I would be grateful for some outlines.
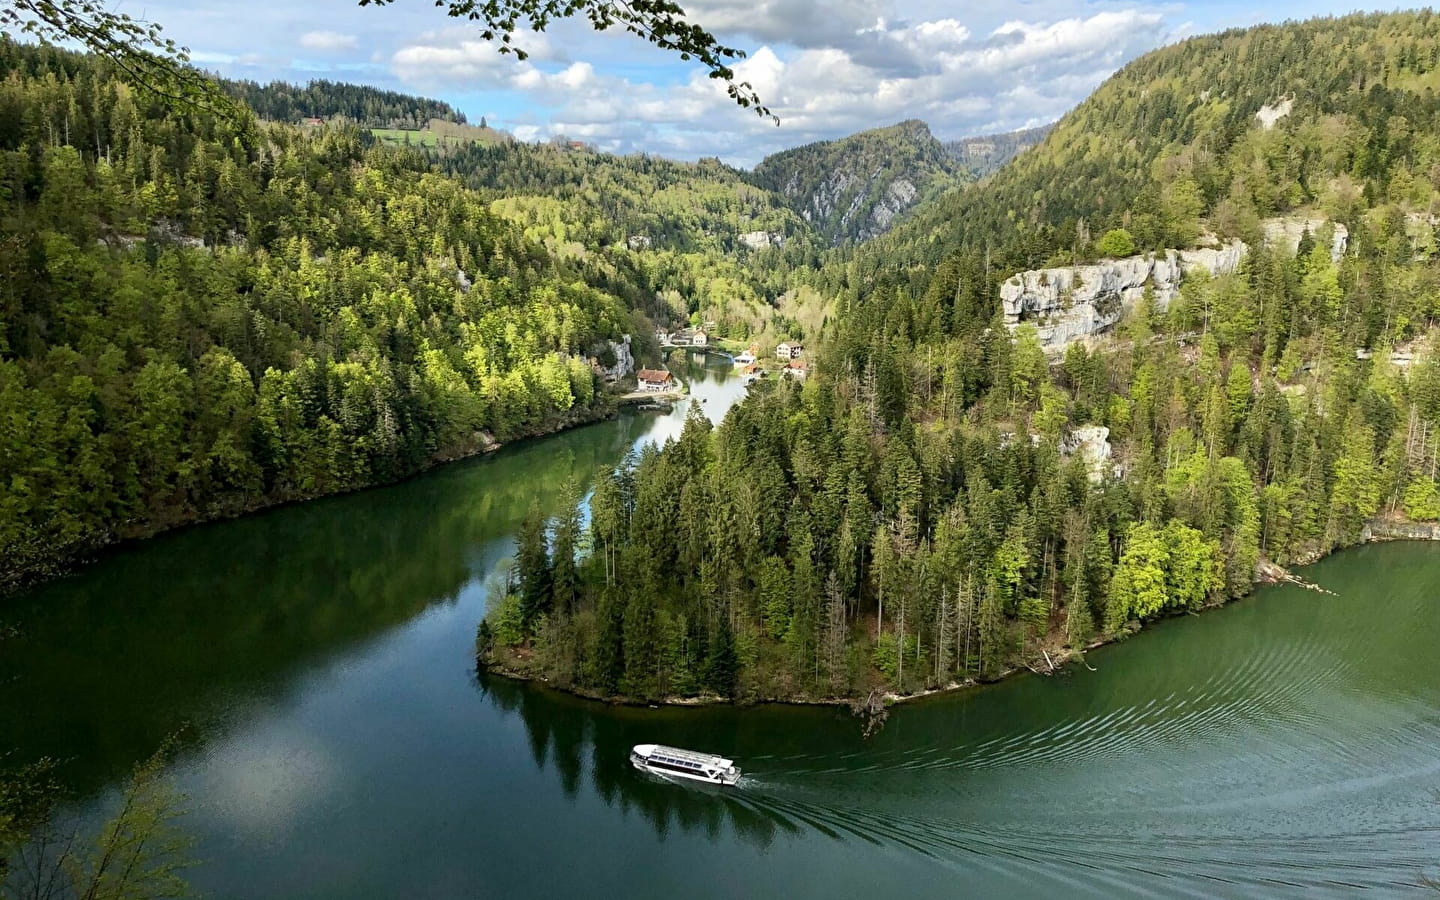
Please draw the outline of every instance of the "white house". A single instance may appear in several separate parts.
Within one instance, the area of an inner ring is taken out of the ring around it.
[[[751,351],[747,350],[734,357],[734,364],[737,366],[747,366],[755,363],[756,357]]]
[[[794,359],[799,359],[803,354],[804,350],[803,345],[797,343],[781,342],[776,349],[776,356],[779,361],[788,361]]]
[[[692,333],[691,340],[691,346],[698,347],[704,347],[708,345],[708,336],[705,331],[697,329]]]
[[[637,374],[639,389],[643,391],[650,391],[659,392],[668,390],[672,388],[674,380],[670,372],[662,370],[641,369]]]

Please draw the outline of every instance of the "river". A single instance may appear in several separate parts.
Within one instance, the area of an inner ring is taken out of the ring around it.
[[[172,533],[111,554],[82,573],[10,601],[0,612],[22,630],[0,658],[0,747],[61,758],[81,817],[103,816],[128,770],[178,730],[183,738],[171,775],[191,799],[184,826],[198,839],[191,882],[209,898],[829,896],[1349,896],[1364,887],[1386,894],[1420,893],[1422,876],[1440,877],[1440,678],[1432,659],[1440,640],[1440,544],[1383,544],[1344,552],[1305,571],[1336,597],[1278,585],[1216,612],[1164,622],[1131,640],[1089,654],[1091,666],[1049,678],[1026,675],[989,687],[900,706],[871,740],[843,710],[796,707],[669,709],[613,708],[474,672],[473,639],[491,573],[512,551],[513,531],[534,496],[553,507],[569,478],[583,483],[639,445],[679,433],[688,403],[668,415],[633,414],[444,467],[405,483]],[[628,747],[651,740],[730,754],[749,774],[739,789],[725,794],[649,782],[627,767]],[[714,417],[744,392],[726,365],[707,368],[688,364],[694,395]]]

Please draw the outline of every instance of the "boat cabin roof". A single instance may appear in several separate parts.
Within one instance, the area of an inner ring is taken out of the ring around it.
[[[711,754],[706,754],[688,750],[661,745],[637,745],[634,750],[649,759],[676,764],[687,767],[728,769],[734,764],[731,760]]]

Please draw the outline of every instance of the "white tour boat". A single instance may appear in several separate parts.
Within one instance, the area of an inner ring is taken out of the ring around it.
[[[718,785],[735,785],[740,779],[741,773],[731,760],[712,755],[654,744],[643,744],[634,746],[629,757],[636,769],[666,778],[680,778]]]

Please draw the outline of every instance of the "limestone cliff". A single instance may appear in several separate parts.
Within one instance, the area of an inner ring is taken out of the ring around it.
[[[993,173],[1021,153],[1042,141],[1053,127],[1053,123],[1038,127],[1005,133],[966,138],[945,142],[945,149],[958,163],[975,177],[980,178]]]
[[[863,132],[839,140],[813,143],[767,157],[755,169],[750,179],[759,186],[780,193],[795,211],[833,245],[863,241],[883,233],[901,216],[926,196],[947,185],[960,182],[961,168],[923,122],[912,120],[890,127]]]
[[[635,360],[633,355],[630,335],[625,334],[620,341],[603,340],[590,347],[586,354],[592,367],[607,383],[616,381],[635,371]]]
[[[1338,262],[1348,249],[1348,229],[1344,224],[1317,217],[1284,217],[1263,221],[1262,228],[1267,243],[1283,249],[1292,254],[1296,252],[1302,237],[1307,232],[1317,241],[1329,235],[1331,261]]]
[[[1164,310],[1177,293],[1186,273],[1202,269],[1215,276],[1237,270],[1247,248],[1240,240],[1221,247],[1149,254],[1085,265],[1018,272],[1003,284],[1000,291],[1006,325],[1012,329],[1023,322],[1033,322],[1043,346],[1057,350],[1076,340],[1108,331],[1150,288],[1157,309]]]

